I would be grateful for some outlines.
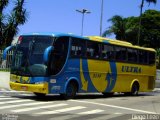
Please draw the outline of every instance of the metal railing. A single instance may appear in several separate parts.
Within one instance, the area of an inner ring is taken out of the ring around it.
[[[4,50],[0,50],[0,71],[10,71],[10,69],[12,62],[13,51],[9,51],[7,54],[7,59],[5,60],[2,59],[3,53]]]

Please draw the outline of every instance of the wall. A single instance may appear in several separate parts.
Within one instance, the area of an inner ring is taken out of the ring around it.
[[[8,72],[0,72],[0,88],[3,88],[10,89],[9,82],[10,77],[10,73]]]

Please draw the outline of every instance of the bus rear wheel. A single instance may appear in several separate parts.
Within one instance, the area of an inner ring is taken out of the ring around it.
[[[129,96],[129,95],[133,96],[137,96],[139,91],[139,83],[138,82],[134,82],[131,89],[131,92],[125,92],[124,95]]]
[[[137,96],[139,91],[139,86],[138,82],[135,82],[132,86],[131,93],[132,94],[130,95]]]
[[[105,97],[109,97],[114,95],[114,92],[102,92],[102,93]]]

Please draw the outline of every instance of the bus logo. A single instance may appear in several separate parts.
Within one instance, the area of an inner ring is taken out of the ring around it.
[[[99,66],[99,63],[96,63],[89,60],[84,60],[80,59],[80,77],[82,85],[82,88],[81,89],[85,91],[92,91],[94,90],[100,92],[110,92],[114,87],[116,82],[117,76],[117,70],[115,62],[107,62],[107,63],[105,62],[104,66]],[[101,69],[106,72],[104,73],[99,73],[97,72],[96,74],[96,69]],[[93,66],[95,67],[92,67]],[[87,71],[89,72],[86,72]]]

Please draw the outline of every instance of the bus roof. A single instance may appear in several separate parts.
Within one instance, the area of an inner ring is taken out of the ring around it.
[[[26,36],[33,35],[45,35],[43,36],[47,35],[45,36],[51,36],[55,37],[56,35],[56,37],[65,36],[74,37],[83,39],[85,39],[83,38],[88,39],[88,38],[82,36],[76,35],[72,33],[68,33],[54,32],[32,32],[34,33],[29,33],[21,34]]]
[[[156,52],[155,51],[153,48],[149,48],[137,46],[133,45],[129,42],[117,40],[103,37],[97,36],[82,36],[76,35],[72,33],[68,33],[54,32],[32,32],[34,33],[21,34],[23,35],[27,35],[25,36],[32,35],[42,35],[51,36],[56,37],[54,36],[58,37],[63,36],[74,37],[78,38],[83,39],[94,41],[108,43],[108,44],[112,44],[122,46],[129,47],[137,49],[148,50],[148,51],[152,51]]]
[[[151,48],[142,47],[131,44],[130,42],[122,41],[114,39],[106,38],[98,36],[87,36],[89,39],[95,41],[100,42],[104,42],[110,44],[112,44],[122,46],[129,47],[137,49],[147,50],[150,51],[154,51],[155,53],[155,49]]]

